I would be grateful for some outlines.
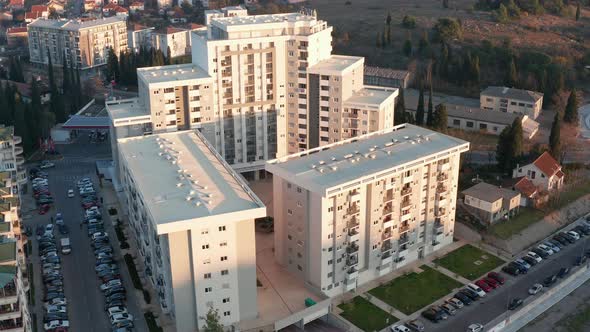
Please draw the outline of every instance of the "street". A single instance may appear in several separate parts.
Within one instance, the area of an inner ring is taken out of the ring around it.
[[[56,212],[61,212],[70,231],[69,237],[71,242],[72,252],[68,255],[60,255],[64,282],[64,289],[68,304],[68,313],[71,331],[110,331],[110,323],[104,309],[104,297],[99,288],[99,281],[94,270],[95,264],[95,259],[89,239],[86,233],[86,226],[80,226],[83,216],[83,212],[77,190],[76,182],[83,177],[91,177],[97,190],[98,196],[102,196],[95,170],[95,159],[110,158],[110,146],[108,142],[93,144],[88,143],[88,135],[80,135],[80,139],[84,143],[76,143],[69,145],[61,145],[56,148],[63,154],[64,159],[53,161],[57,167],[45,170],[49,173],[49,189],[52,193],[55,200],[54,207],[45,215],[39,215],[34,208],[34,201],[30,193],[25,195],[23,199],[25,218],[25,225],[35,229],[37,225],[49,223],[51,216],[55,216]],[[147,327],[132,292],[133,288],[124,262],[119,254],[118,242],[111,224],[106,218],[105,223],[105,229],[109,234],[111,243],[115,250],[115,260],[121,269],[121,276],[128,293],[127,307],[136,319],[136,330],[145,331]],[[42,331],[43,317],[43,285],[41,281],[40,261],[37,252],[37,243],[33,236],[33,250],[32,261],[34,272],[35,294],[36,298],[34,312],[37,316],[38,331]],[[67,197],[67,189],[74,189],[76,195],[72,198]],[[57,241],[63,236],[56,231]],[[103,217],[109,213],[102,207]]]
[[[446,321],[435,324],[421,317],[419,318],[425,323],[427,331],[466,331],[469,325],[475,323],[485,324],[506,312],[508,304],[512,299],[517,298],[524,299],[529,296],[528,290],[534,283],[540,283],[549,275],[557,273],[561,267],[568,267],[572,268],[575,257],[585,252],[590,244],[590,238],[583,238],[575,243],[563,248],[560,252],[553,255],[536,266],[531,268],[528,274],[515,277],[502,273],[507,279],[506,283],[499,288],[487,294],[485,298],[474,303],[459,310],[456,316],[452,316]]]

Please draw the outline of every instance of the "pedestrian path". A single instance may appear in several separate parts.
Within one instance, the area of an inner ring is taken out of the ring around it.
[[[435,264],[431,261],[432,262],[428,262],[425,264],[448,276],[449,277],[458,281],[464,284],[472,283],[472,281],[465,278],[443,267],[439,265]]]
[[[408,319],[408,316],[400,311],[389,305],[383,301],[378,298],[367,293],[360,295],[369,301],[374,305],[378,307],[384,311],[393,315],[401,320],[405,320]]]

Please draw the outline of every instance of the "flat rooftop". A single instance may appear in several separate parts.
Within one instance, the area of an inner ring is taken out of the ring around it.
[[[147,109],[147,108],[140,104],[138,98],[133,98],[129,99],[117,100],[111,101],[107,101],[105,104],[106,109],[112,122],[116,122],[118,120],[133,118],[133,117],[150,116],[150,114]]]
[[[391,128],[313,149],[270,161],[266,165],[266,170],[302,187],[312,191],[326,194],[332,188],[360,181],[364,178],[392,171],[399,167],[420,162],[420,159],[430,157],[440,153],[446,153],[452,150],[463,152],[469,148],[469,143],[460,139],[446,135],[414,125],[405,124]]]
[[[215,22],[217,26],[223,27],[242,26],[262,24],[280,23],[289,22],[309,22],[320,21],[315,17],[298,13],[286,13],[282,14],[253,15],[245,16],[241,16],[221,17],[213,18],[211,22]]]
[[[148,84],[153,84],[164,83],[169,87],[171,82],[178,82],[211,78],[207,72],[197,65],[191,64],[183,64],[179,65],[172,65],[155,67],[137,68],[137,76]]]
[[[66,30],[75,31],[77,30],[90,28],[108,24],[118,23],[121,22],[126,23],[126,17],[117,16],[113,16],[104,18],[91,20],[79,20],[57,19],[59,20],[40,18],[27,25],[33,27],[48,28]]]
[[[227,219],[238,218],[244,219],[266,216],[265,206],[248,187],[246,183],[215,151],[197,131],[183,131],[122,139],[118,140],[119,153],[126,162],[129,171],[134,179],[137,189],[153,219],[158,225],[158,234],[164,234],[169,232],[189,229],[200,219],[225,215]],[[252,212],[258,214],[253,217]]]
[[[308,73],[340,74],[348,70],[351,70],[356,67],[364,65],[364,58],[355,56],[331,55],[330,58],[323,60],[308,68]]]
[[[498,200],[503,198],[510,199],[514,197],[519,195],[519,193],[515,191],[509,189],[503,188],[483,182],[481,182],[467,189],[462,192],[464,195],[468,195],[484,201],[492,203]]]
[[[394,88],[389,88],[371,87],[365,86],[364,88],[356,92],[350,97],[345,101],[345,104],[353,104],[360,105],[364,104],[369,105],[380,105],[386,101],[391,98],[395,98],[398,94],[398,89]]]

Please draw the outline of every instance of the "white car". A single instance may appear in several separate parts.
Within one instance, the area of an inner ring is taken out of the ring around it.
[[[464,307],[464,305],[462,301],[458,299],[453,297],[446,300],[445,302],[455,307],[455,308],[459,309]]]
[[[409,328],[404,325],[395,325],[397,326],[392,326],[391,329],[392,332],[411,332],[411,330]]]
[[[133,317],[131,314],[125,313],[118,313],[120,314],[115,314],[110,317],[111,323],[112,324],[114,324],[125,321],[133,321]]]
[[[469,325],[467,329],[468,332],[479,332],[483,331],[483,325],[478,323],[474,323],[474,324]]]
[[[113,279],[115,280],[108,281],[108,282],[101,285],[100,288],[103,291],[105,291],[113,287],[117,286],[121,286],[122,284],[120,279]]]
[[[67,313],[67,307],[63,305],[50,305],[46,307],[46,313],[48,314]]]
[[[69,327],[69,321],[67,320],[55,320],[44,324],[44,328],[46,331],[58,328],[67,327],[65,328]]]
[[[576,232],[572,231],[568,231],[567,234],[573,237],[576,241],[580,239],[580,235]]]
[[[68,199],[69,198],[73,198],[75,195],[74,191],[72,190],[74,189],[69,189],[67,192]]]
[[[535,253],[531,251],[527,253],[527,256],[531,257],[533,259],[538,263],[542,261],[542,258]]]
[[[536,283],[528,290],[528,292],[530,295],[534,295],[541,291],[543,289],[543,285]]]
[[[52,224],[47,224],[45,228],[45,234],[48,235],[50,234],[53,235],[54,227],[54,225]]]
[[[481,288],[476,285],[472,283],[468,283],[470,284],[467,284],[467,288],[475,292],[481,297],[485,297],[486,295],[486,294]]]
[[[543,244],[541,244],[537,247],[540,249],[546,252],[550,255],[554,254],[554,251],[549,247]]]
[[[107,309],[107,311],[109,315],[109,317],[120,314],[128,314],[127,308],[122,306],[115,306]]]
[[[46,308],[53,305],[62,306],[68,305],[67,304],[67,300],[64,298],[56,298],[44,303],[44,307]]]

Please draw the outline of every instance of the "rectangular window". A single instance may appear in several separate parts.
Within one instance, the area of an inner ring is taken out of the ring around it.
[[[225,316],[226,316],[226,317],[231,315],[230,311],[226,311],[222,314]]]
[[[211,273],[205,273],[204,275],[204,279],[210,279],[211,277]]]
[[[221,271],[221,275],[224,276],[229,274],[229,271],[226,269]]]
[[[230,298],[225,298],[221,301],[224,303],[229,303],[230,302]]]
[[[218,228],[220,232],[222,231],[226,231],[226,226],[219,226],[219,228]]]
[[[212,287],[206,287],[205,289],[205,293],[209,293],[212,292]]]
[[[227,246],[227,242],[223,241],[225,242],[221,242],[220,245],[220,247],[224,247]]]
[[[221,259],[221,261],[227,261],[227,256],[223,256],[219,259]]]

